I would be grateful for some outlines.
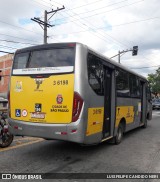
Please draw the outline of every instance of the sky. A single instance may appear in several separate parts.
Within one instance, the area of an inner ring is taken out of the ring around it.
[[[58,8],[66,7],[60,11],[59,11],[52,16],[52,13],[48,14],[48,23],[55,26],[48,28],[48,43],[67,42],[79,42],[85,44],[105,56],[110,58],[118,53],[118,51],[132,50],[133,46],[138,46],[138,56],[132,56],[132,51],[122,54],[120,60],[123,65],[146,77],[150,74],[155,72],[160,66],[159,57],[160,59],[160,1],[158,0],[82,0],[24,0],[0,0],[0,51],[14,52],[18,49],[34,45],[43,44],[43,29],[38,24],[30,19],[35,17],[40,18],[43,22],[44,18],[44,11],[46,10],[49,12]],[[117,56],[112,59],[118,63],[118,58]],[[0,56],[5,55],[5,53],[0,53]]]

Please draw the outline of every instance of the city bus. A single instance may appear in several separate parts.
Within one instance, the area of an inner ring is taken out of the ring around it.
[[[67,141],[74,142],[86,145],[97,144],[107,140],[112,140],[115,144],[119,144],[122,140],[123,134],[128,131],[140,126],[147,127],[147,121],[152,119],[152,109],[150,91],[148,82],[146,78],[126,68],[122,65],[98,53],[84,44],[71,42],[72,43],[56,43],[40,45],[17,50],[14,56],[13,64],[10,81],[8,97],[9,103],[9,119],[10,130],[14,135],[21,136],[28,136]]]

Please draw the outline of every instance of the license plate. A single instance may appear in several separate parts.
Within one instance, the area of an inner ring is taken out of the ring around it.
[[[45,113],[31,113],[31,118],[42,119],[46,118],[45,117]]]

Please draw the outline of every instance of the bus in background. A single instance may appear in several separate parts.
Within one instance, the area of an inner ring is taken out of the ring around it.
[[[8,97],[9,101],[9,118],[10,130],[14,135],[21,136],[28,136],[69,141],[84,144],[96,144],[111,139],[118,145],[121,141],[124,133],[139,126],[147,127],[147,120],[152,119],[152,109],[150,91],[146,78],[139,75],[110,59],[105,57],[91,49],[87,46],[80,43],[55,43],[25,48],[16,51],[14,58],[12,71],[10,81],[10,85]]]

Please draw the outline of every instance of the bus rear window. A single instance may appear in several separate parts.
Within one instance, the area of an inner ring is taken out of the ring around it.
[[[73,48],[64,48],[62,49],[57,49],[39,50],[33,51],[26,53],[20,53],[15,56],[13,67],[13,74],[26,74],[49,73],[68,72],[74,71],[73,70],[75,59],[75,52]]]
[[[21,69],[26,68],[27,62],[28,62],[29,54],[30,53],[20,53],[22,54],[17,54],[15,58],[14,64],[13,65],[13,69]]]

